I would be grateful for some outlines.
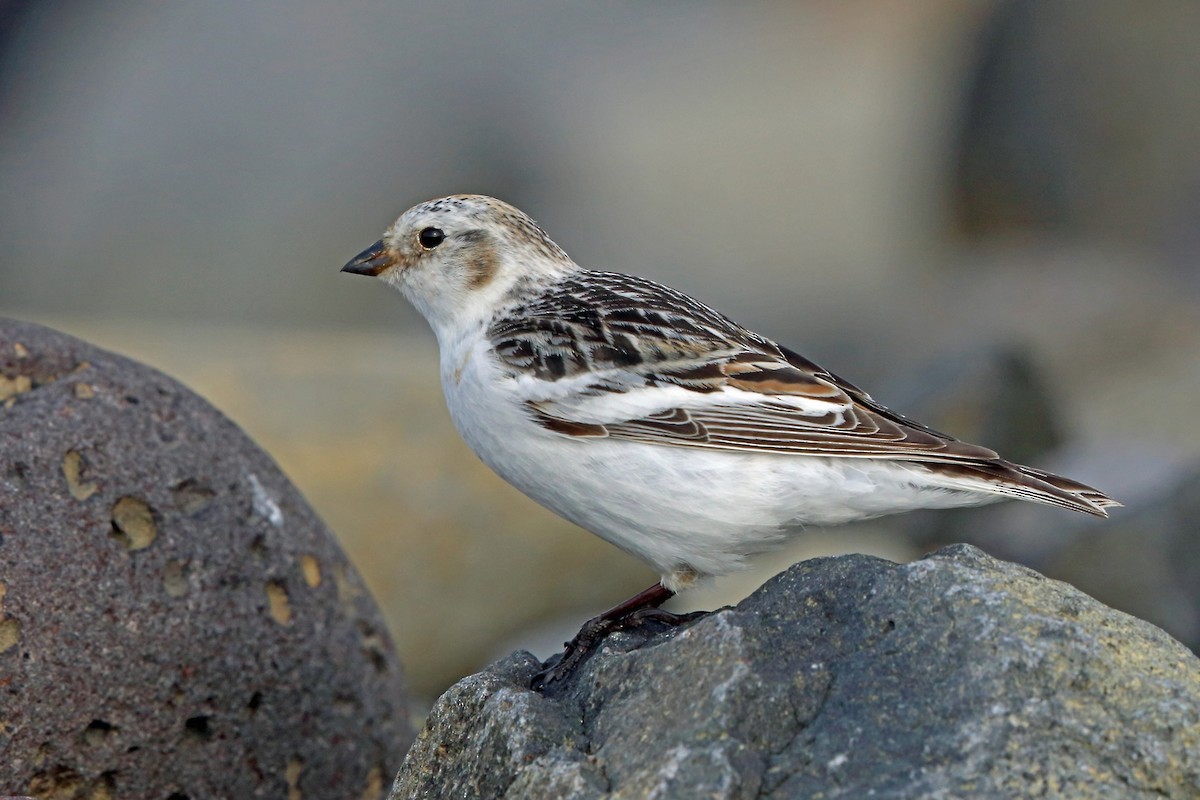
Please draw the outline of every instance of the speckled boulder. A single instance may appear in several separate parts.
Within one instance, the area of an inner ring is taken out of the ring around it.
[[[616,633],[571,678],[540,695],[527,686],[540,664],[527,653],[518,653],[453,686],[436,704],[393,786],[393,800],[460,798],[528,800],[824,798],[830,800],[941,798],[1195,799],[1200,796],[1200,659],[1156,627],[1100,604],[1072,587],[958,544],[908,565],[860,555],[808,560],[781,574],[735,608],[726,608],[671,635],[649,630]]]
[[[276,465],[229,420],[179,383],[143,366],[40,326],[0,318],[0,793],[62,798],[367,798],[380,796],[412,739],[402,671],[377,609],[332,536]]]

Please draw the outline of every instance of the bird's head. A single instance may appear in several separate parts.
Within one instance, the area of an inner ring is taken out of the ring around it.
[[[346,264],[341,271],[378,277],[399,289],[427,319],[437,332],[485,316],[521,281],[553,276],[575,267],[569,258],[530,217],[507,203],[482,195],[455,195],[422,203],[406,211],[384,234],[382,238]]]

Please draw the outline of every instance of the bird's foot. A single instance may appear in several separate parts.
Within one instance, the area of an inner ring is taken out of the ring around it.
[[[565,644],[563,653],[545,662],[544,668],[533,676],[530,687],[536,691],[541,691],[551,684],[565,680],[589,656],[610,631],[618,629],[617,622],[601,615],[586,621],[574,638]]]
[[[622,628],[629,628],[640,627],[650,622],[654,622],[671,627],[677,627],[710,615],[712,611],[696,611],[679,614],[667,611],[660,608],[645,608],[631,614]]]
[[[532,677],[531,688],[540,691],[569,677],[596,649],[601,642],[612,632],[641,627],[649,623],[656,623],[673,627],[695,620],[709,613],[701,611],[682,614],[675,614],[657,607],[675,594],[657,584],[614,608],[587,621],[573,639],[565,644],[565,650],[561,655],[546,662],[543,669]]]

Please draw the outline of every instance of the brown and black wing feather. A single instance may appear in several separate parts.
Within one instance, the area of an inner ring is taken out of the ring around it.
[[[675,290],[644,279],[616,273],[581,271],[505,314],[488,330],[497,358],[512,373],[551,382],[583,378],[576,394],[582,397],[638,392],[673,386],[693,392],[696,401],[626,418],[598,420],[581,417],[571,405],[558,400],[529,403],[533,417],[547,428],[568,436],[616,438],[663,446],[693,447],[790,455],[884,459],[917,463],[948,478],[969,478],[991,485],[994,491],[1106,517],[1103,508],[1119,504],[1093,488],[1062,477],[1006,461],[990,449],[962,441],[911,420],[874,401],[866,392],[796,353],[742,327],[712,309]]]

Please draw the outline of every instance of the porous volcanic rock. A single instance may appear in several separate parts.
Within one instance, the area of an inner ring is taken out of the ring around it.
[[[527,688],[539,664],[527,652],[515,654],[458,683],[438,701],[398,775],[391,798],[800,798],[1200,798],[1200,660],[1160,630],[1021,566],[992,559],[971,546],[953,545],[905,566],[863,555],[816,559],[791,567],[736,607],[721,610],[672,635],[646,630],[614,634],[578,672],[543,695]]]
[[[0,319],[0,793],[62,798],[379,797],[411,740],[403,673],[377,608],[328,530],[268,456],[225,417],[183,386],[156,371],[41,326]]]

